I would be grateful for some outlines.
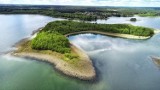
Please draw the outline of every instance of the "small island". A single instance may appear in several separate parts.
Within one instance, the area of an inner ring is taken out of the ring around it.
[[[149,38],[154,34],[154,30],[150,28],[143,27],[130,25],[128,24],[98,24],[81,22],[65,21],[54,21],[56,22],[51,22],[46,25],[43,29],[38,32],[34,38],[25,40],[17,45],[18,50],[14,51],[12,55],[21,57],[34,58],[37,60],[44,61],[49,63],[55,66],[56,69],[69,76],[70,76],[81,79],[82,80],[92,80],[96,78],[96,72],[91,60],[89,58],[87,54],[82,50],[78,48],[71,43],[69,41],[67,37],[67,36],[77,34],[90,32],[91,33],[101,34],[126,38],[139,39],[145,39]]]
[[[135,22],[138,20],[135,18],[131,18],[130,21]]]

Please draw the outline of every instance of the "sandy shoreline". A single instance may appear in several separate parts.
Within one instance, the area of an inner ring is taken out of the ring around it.
[[[105,32],[95,31],[79,31],[81,32],[76,32],[70,33],[65,35],[66,37],[72,35],[80,34],[87,33],[91,33],[104,35],[109,36],[119,37],[123,38],[134,39],[149,39],[150,37],[149,35],[148,37],[142,36],[138,36],[126,34],[112,33]]]
[[[160,33],[160,30],[159,29],[155,29],[154,32],[155,34]]]
[[[42,28],[41,28],[38,30],[34,31],[31,37],[27,38],[25,38],[21,40],[13,46],[17,48],[18,49],[12,52],[9,53],[14,56],[26,58],[30,58],[40,61],[44,61],[50,63],[52,65],[59,71],[66,75],[73,77],[78,78],[82,80],[94,80],[96,77],[96,72],[92,62],[86,53],[82,50],[78,48],[72,44],[70,44],[71,46],[72,51],[74,51],[80,58],[80,60],[76,63],[78,64],[68,63],[67,61],[63,60],[61,59],[63,58],[57,57],[61,54],[54,52],[50,54],[46,54],[42,53],[39,51],[34,52],[34,50],[32,51],[20,51],[20,52],[18,51],[22,48],[24,48],[23,45],[24,44],[28,41],[32,40],[37,35],[38,31],[42,30]]]
[[[60,71],[69,76],[75,77],[80,79],[83,80],[91,80],[95,79],[96,75],[95,70],[93,66],[92,61],[91,61],[86,53],[72,45],[71,48],[80,56],[80,60],[78,61],[76,65],[72,64],[73,63],[69,63],[64,60],[63,60],[60,58],[53,55],[49,55],[41,53],[31,52],[15,52],[11,53],[12,55],[20,57],[29,58],[34,58],[34,59],[47,62],[55,66],[56,69]]]

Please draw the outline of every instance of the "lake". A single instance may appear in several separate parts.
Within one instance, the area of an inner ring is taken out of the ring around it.
[[[94,65],[98,72],[98,80],[94,83],[82,81],[75,79],[71,78],[57,72],[52,66],[47,64],[48,63],[40,62],[31,59],[27,59],[15,57],[8,55],[0,54],[0,90],[160,90],[160,71],[158,67],[152,62],[150,56],[160,56],[160,34],[156,34],[151,38],[147,40],[134,40],[112,37],[95,34],[88,33],[86,34],[81,34],[73,36],[68,37],[70,41],[78,47],[84,49],[93,61]],[[14,49],[12,46],[17,42],[22,39],[30,36],[34,30],[36,30],[41,27],[45,26],[49,21],[63,20],[59,18],[54,18],[38,15],[0,15],[1,24],[0,31],[1,31],[0,36],[0,52],[3,53],[10,50]],[[129,18],[124,19],[118,18],[115,20],[113,19],[117,17],[111,17],[108,21],[104,20],[98,20],[97,23],[125,23],[127,22],[136,25],[138,25],[160,29],[160,27],[157,25],[160,22],[159,17],[155,18],[147,17],[148,18],[141,17],[137,17],[141,20],[136,22],[125,21]],[[135,24],[136,23],[140,23],[140,21],[146,22],[147,23]],[[158,23],[155,25],[151,23]]]

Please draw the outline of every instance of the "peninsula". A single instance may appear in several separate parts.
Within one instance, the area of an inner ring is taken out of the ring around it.
[[[150,28],[143,27],[130,25],[128,24],[98,24],[81,22],[65,21],[54,21],[56,22],[51,22],[47,24],[44,28],[37,33],[36,37],[30,40],[25,40],[18,45],[17,44],[18,50],[14,51],[13,55],[21,57],[25,57],[34,58],[37,60],[44,61],[49,63],[55,66],[56,69],[69,76],[70,76],[84,80],[92,80],[97,77],[96,76],[96,72],[91,60],[89,58],[87,54],[82,50],[78,48],[71,43],[69,41],[67,37],[67,36],[75,34],[86,33],[90,32],[91,33],[95,33],[113,36],[121,37],[125,38],[140,39],[146,39],[150,37],[154,34],[154,30]]]

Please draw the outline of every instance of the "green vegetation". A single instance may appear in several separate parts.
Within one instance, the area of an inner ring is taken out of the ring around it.
[[[62,57],[60,54],[61,58],[62,58],[67,61],[71,60],[73,62],[77,60],[79,60],[79,56],[77,55],[72,51],[71,50],[69,41],[65,36],[61,34],[56,32],[52,33],[41,31],[43,32],[38,33],[38,35],[32,40],[30,45],[33,50],[44,50],[45,52],[43,53],[47,53],[46,52],[46,50],[50,50],[54,52],[57,52],[62,54]],[[47,54],[49,53],[48,51]],[[30,50],[29,48],[28,50]]]
[[[72,53],[66,53],[65,52],[64,57],[63,59],[67,61],[70,60],[77,60],[79,58],[76,54]]]
[[[134,22],[138,20],[135,18],[132,18],[129,20]]]
[[[58,12],[54,10],[45,10],[41,9],[41,10],[32,9],[22,10],[24,9],[20,10],[15,9],[17,10],[12,9],[14,10],[10,9],[12,10],[6,11],[4,11],[0,10],[0,13],[7,14],[38,14],[54,17],[59,17],[69,19],[76,19],[86,21],[92,21],[97,20],[98,17],[102,19],[103,18],[92,14],[82,13],[78,12],[74,13],[68,13]]]
[[[21,10],[17,9],[11,9],[7,10],[9,9],[5,10],[6,9],[2,10],[4,9],[0,10],[0,13],[3,14],[39,14],[53,17],[57,17],[69,19],[76,19],[84,21],[94,21],[98,19],[104,19],[108,17],[103,17],[99,15],[95,14],[92,14],[88,12],[89,13],[77,12],[72,13],[68,12],[61,12],[53,10],[47,9],[48,10],[40,9],[41,10],[37,9],[19,9]]]
[[[57,21],[55,22],[51,22],[46,25],[43,29],[42,31],[44,31],[52,33],[57,32],[64,35],[70,33],[84,31],[90,31],[88,30],[105,32],[115,33],[128,34],[140,36],[152,36],[154,33],[152,29],[138,26],[135,26],[127,24],[96,24],[80,22],[66,21]]]
[[[76,55],[74,51],[71,50],[69,40],[64,35],[71,33],[83,31],[91,31],[89,30],[104,32],[118,33],[127,34],[135,35],[140,36],[152,36],[154,33],[152,29],[143,27],[128,25],[130,24],[100,24],[86,23],[82,22],[64,21],[54,21],[56,22],[51,22],[46,25],[43,29],[43,30],[38,33],[37,37],[32,40],[31,45],[32,49],[37,50],[49,50],[57,52],[63,54],[63,59],[67,61],[70,60],[78,60],[78,56]]]
[[[54,17],[60,17],[70,19],[76,19],[84,21],[93,21],[99,19],[107,19],[107,18],[112,16],[121,17],[130,17],[135,15],[146,16],[160,16],[160,8],[140,8],[136,7],[132,8],[126,7],[90,7],[72,6],[39,6],[27,6],[23,5],[21,6],[1,6],[0,9],[0,14],[39,14]]]
[[[68,39],[64,36],[58,33],[50,33],[46,32],[42,32],[38,34],[37,37],[32,40],[32,48],[38,50],[50,50],[55,51],[61,53],[70,53],[70,51],[71,51],[69,47],[69,43]]]

